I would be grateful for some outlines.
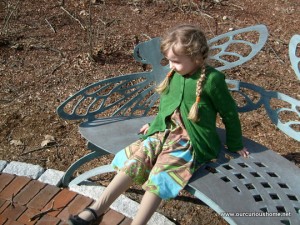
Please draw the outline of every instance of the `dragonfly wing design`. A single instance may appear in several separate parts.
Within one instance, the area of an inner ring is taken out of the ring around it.
[[[255,56],[262,48],[266,42],[268,35],[268,31],[265,25],[257,25],[255,26],[247,27],[245,28],[229,32],[226,33],[213,38],[208,41],[211,51],[210,59],[217,69],[220,70],[230,69],[231,68],[242,64],[246,62]]]
[[[299,49],[297,55],[297,45],[300,50],[300,35],[295,34],[291,39],[289,45],[289,55],[292,67],[296,74],[296,75],[300,81],[300,58]]]
[[[232,94],[237,104],[238,110],[240,112],[246,112],[258,109],[262,105],[264,104],[264,98],[263,98],[265,91],[264,89],[260,87],[253,84],[248,83],[239,81],[237,80],[232,80],[226,79],[226,82],[228,85],[229,90],[232,91]]]
[[[137,116],[146,115],[152,106],[154,105],[158,98],[157,94],[154,91],[155,84],[154,77],[152,72],[143,72],[116,77],[100,81],[90,85],[74,94],[74,95],[70,97],[58,107],[57,112],[62,118],[75,120],[76,119],[94,119],[96,115],[99,117],[122,116]]]
[[[300,133],[299,129],[300,125],[300,101],[290,97],[282,93],[271,91],[265,93],[265,108],[272,122],[282,131],[289,136],[298,141],[300,141]],[[272,101],[277,101],[272,105]]]

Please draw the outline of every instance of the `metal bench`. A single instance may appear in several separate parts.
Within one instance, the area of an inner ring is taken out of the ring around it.
[[[207,163],[194,174],[186,189],[222,216],[230,224],[300,224],[300,170],[294,164],[263,146],[249,139],[244,138],[244,144],[251,152],[250,157],[245,159],[223,148],[219,157],[216,161]],[[158,96],[153,89],[164,77],[169,68],[161,65],[162,55],[159,48],[160,38],[155,38],[135,46],[134,55],[136,61],[153,66],[151,71],[130,74],[99,81],[81,90],[69,98],[58,107],[57,112],[62,118],[71,120],[84,119],[79,128],[80,133],[87,140],[90,153],[84,156],[69,167],[63,179],[63,185],[79,184],[83,181],[100,174],[112,171],[111,165],[106,165],[92,169],[74,178],[73,174],[78,168],[91,160],[109,153],[115,154],[138,138],[137,132],[142,125],[151,121],[154,117],[149,115],[152,109],[157,107]],[[281,130],[295,140],[300,141],[300,134],[292,125],[299,125],[299,122],[293,121],[285,122],[281,120],[279,114],[285,111],[294,112],[299,118],[299,101],[281,93],[266,90],[255,85],[235,80],[226,80],[231,91],[242,97],[243,104],[239,106],[239,112],[248,112],[264,106],[272,122]],[[268,34],[267,29],[264,25],[256,25],[217,36],[209,41],[213,54],[210,59],[219,63],[218,70],[224,70],[237,66],[249,60],[259,52],[266,42]],[[296,47],[300,40],[299,35],[291,40],[290,49],[290,56],[295,72],[299,78],[299,59],[296,55]],[[274,98],[289,103],[290,108],[273,109],[269,102]],[[254,103],[247,94],[249,90],[259,94],[260,99]],[[224,129],[218,129],[221,138],[224,142],[225,134]]]

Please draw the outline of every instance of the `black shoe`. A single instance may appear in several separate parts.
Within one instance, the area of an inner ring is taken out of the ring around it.
[[[90,221],[87,221],[81,218],[77,215],[73,216],[73,215],[69,217],[68,222],[69,225],[89,225],[96,220],[97,220],[98,217],[95,211],[96,210],[94,210],[90,208],[87,208],[83,210],[86,211],[86,210],[90,212],[91,212],[91,213],[94,217],[95,218]]]

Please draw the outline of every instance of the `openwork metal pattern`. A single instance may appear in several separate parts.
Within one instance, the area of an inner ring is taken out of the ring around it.
[[[296,34],[291,38],[291,40],[289,46],[289,55],[293,70],[295,71],[296,75],[300,81],[300,78],[300,43],[300,35]]]
[[[60,106],[58,112],[62,118],[71,119],[86,119],[91,120],[102,117],[121,116],[141,116],[146,115],[158,99],[158,95],[153,91],[154,81],[153,73],[149,72],[143,72],[145,73],[132,74],[124,76],[111,78],[91,85],[84,89],[78,92]]]
[[[153,91],[157,81],[160,81],[165,73],[165,68],[158,64],[163,57],[159,49],[160,38],[156,38],[139,45],[135,48],[135,54],[138,60],[144,63],[149,63],[153,66],[153,70],[149,72],[145,72],[135,73],[103,80],[90,85],[76,93],[65,101],[58,107],[57,112],[61,117],[69,120],[84,119],[92,120],[98,118],[117,116],[142,116],[147,114],[156,101],[157,103],[158,95]]]
[[[134,56],[137,61],[142,63],[151,65],[152,70],[148,72],[135,73],[99,81],[79,91],[69,98],[58,107],[57,112],[62,118],[69,119],[85,119],[92,120],[96,117],[99,118],[115,116],[145,116],[158,99],[158,95],[154,91],[155,86],[162,81],[169,68],[168,66],[162,66],[161,63],[163,56],[160,51],[160,38],[155,38],[146,42],[138,44],[134,50]],[[219,67],[216,68],[220,70],[228,69],[241,64],[249,60],[260,51],[266,41],[268,34],[266,27],[263,25],[259,25],[234,31],[215,37],[209,41],[212,50],[211,60],[218,61]]]
[[[218,70],[224,70],[232,68],[242,64],[248,61],[256,55],[261,49],[267,41],[268,33],[266,27],[263,25],[256,25],[258,26],[248,27],[234,31],[223,34],[209,40],[210,50],[213,52],[210,56],[211,61],[215,61],[218,66],[216,66]]]
[[[234,80],[227,80],[227,82],[231,87],[231,91],[239,94],[241,99],[243,99],[238,102],[242,102],[242,105],[238,105],[239,112],[248,112],[259,108],[264,107],[267,113],[273,124],[274,124],[283,132],[294,139],[300,142],[300,105],[300,101],[282,93],[273,91],[268,91],[260,87],[253,84],[248,83]],[[278,104],[284,105],[284,107],[278,107],[271,103],[276,100]],[[255,95],[257,96],[255,102],[251,98],[248,93],[252,93],[251,96]],[[290,115],[290,118],[281,118],[281,115],[285,115]]]
[[[186,189],[192,193],[211,207],[220,214],[231,224],[287,224],[285,225],[299,224],[300,220],[300,191],[298,187],[300,181],[299,168],[274,152],[248,139],[244,139],[245,145],[253,150],[249,158],[245,159],[231,153],[223,149],[221,155],[217,161],[206,164],[194,176]],[[257,213],[253,216],[247,216],[251,213]],[[224,138],[224,132],[220,135]],[[244,212],[245,216],[241,216]]]
[[[224,182],[231,186],[238,193],[249,191],[257,205],[258,208],[263,212],[294,212],[299,213],[300,203],[298,194],[291,190],[288,183],[283,182],[280,175],[277,173],[278,169],[274,170],[264,163],[260,160],[255,160],[251,158],[245,161],[233,160],[218,167],[214,171],[211,166],[206,166],[206,169],[210,170]]]

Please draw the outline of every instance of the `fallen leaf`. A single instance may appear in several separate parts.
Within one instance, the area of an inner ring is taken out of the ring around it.
[[[11,140],[10,143],[11,145],[18,146],[22,146],[25,144],[20,140]]]
[[[54,136],[50,135],[45,135],[45,140],[54,141],[55,141],[55,140]]]
[[[54,140],[44,140],[43,142],[42,140],[41,147],[49,146],[52,145],[56,143]]]

